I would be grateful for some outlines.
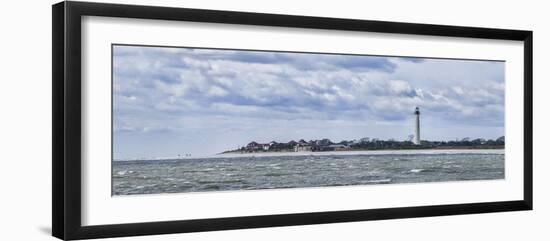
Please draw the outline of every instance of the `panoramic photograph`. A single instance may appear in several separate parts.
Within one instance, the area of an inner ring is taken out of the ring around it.
[[[112,195],[159,194],[348,186],[493,180],[505,179],[505,135],[504,131],[505,61],[316,53],[129,45],[114,44],[112,50]]]

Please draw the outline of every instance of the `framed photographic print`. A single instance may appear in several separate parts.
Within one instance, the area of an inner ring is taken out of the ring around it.
[[[299,225],[524,210],[532,210],[532,32],[528,31],[238,12],[79,2],[68,1],[53,5],[53,235],[62,239],[78,239]]]

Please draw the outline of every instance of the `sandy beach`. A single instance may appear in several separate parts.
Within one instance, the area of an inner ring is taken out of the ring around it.
[[[267,152],[245,153],[227,153],[215,155],[209,158],[222,158],[245,157],[267,157],[274,156],[272,157],[281,156],[325,156],[336,155],[340,156],[347,155],[388,155],[425,154],[504,154],[506,150],[502,149],[433,149],[425,149],[421,150],[415,149],[417,150],[374,150],[352,151],[338,151],[316,152]]]

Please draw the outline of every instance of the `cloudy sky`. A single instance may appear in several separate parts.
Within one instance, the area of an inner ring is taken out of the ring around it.
[[[421,113],[421,136],[423,140],[453,140],[464,137],[494,139],[504,134],[504,62],[438,59],[268,52],[128,46],[114,45],[113,50],[113,133],[114,159],[162,157],[171,157],[187,153],[197,156],[210,155],[241,146],[253,140],[260,142],[329,138],[334,141],[358,139],[363,137],[404,140],[413,132],[414,107],[419,106]]]

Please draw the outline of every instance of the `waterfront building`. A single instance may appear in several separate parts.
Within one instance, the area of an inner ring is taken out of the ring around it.
[[[297,152],[303,152],[312,151],[312,146],[306,143],[299,143],[294,146],[294,151]]]

